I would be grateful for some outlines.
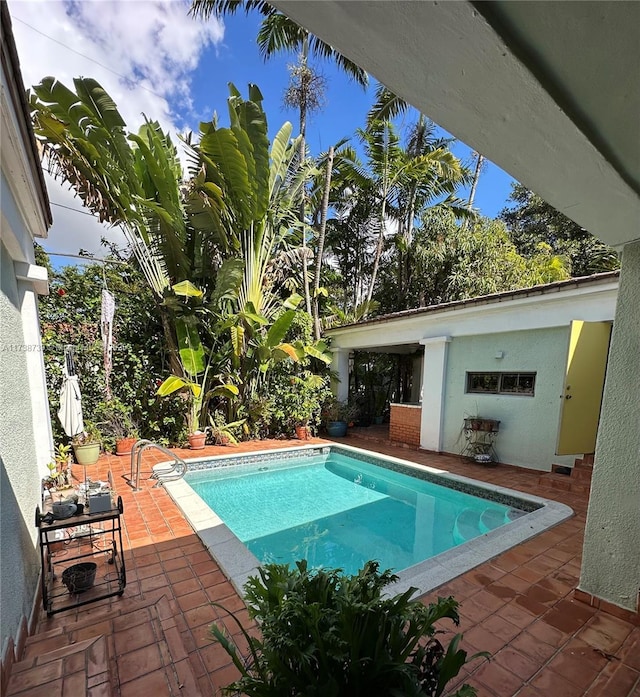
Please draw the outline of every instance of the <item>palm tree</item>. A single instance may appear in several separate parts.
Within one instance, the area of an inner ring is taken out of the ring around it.
[[[257,37],[258,45],[262,56],[267,59],[282,51],[302,53],[307,44],[306,52],[316,58],[331,60],[359,85],[366,87],[368,83],[368,75],[364,70],[334,49],[328,44],[310,33],[264,0],[192,0],[191,11],[195,16],[206,19],[215,14],[219,16],[232,15],[242,8],[247,14],[256,9],[264,18]]]
[[[263,18],[257,37],[257,41],[260,52],[265,60],[283,52],[296,52],[300,58],[292,76],[293,80],[287,92],[289,105],[296,106],[299,112],[299,124],[301,139],[299,143],[299,163],[303,162],[306,155],[306,131],[307,117],[311,110],[320,106],[322,88],[321,79],[309,65],[308,60],[310,55],[317,59],[325,59],[333,61],[357,84],[366,87],[368,83],[368,76],[366,72],[320,39],[310,33],[264,0],[192,0],[191,11],[196,17],[208,18],[212,15],[224,16],[234,14],[242,8],[247,15],[254,10],[258,11]],[[308,313],[312,314],[308,272],[308,259],[306,249],[308,231],[305,226],[305,192],[303,187],[300,200],[299,215],[302,226],[302,269],[306,308]]]
[[[377,237],[369,286],[365,301],[371,302],[389,223],[394,223],[398,229],[397,239],[401,240],[410,236],[416,215],[428,205],[438,205],[458,208],[459,203],[454,194],[457,186],[465,180],[466,172],[460,162],[448,149],[442,140],[429,137],[429,130],[421,129],[406,148],[402,145],[393,125],[389,120],[372,121],[367,129],[357,132],[363,143],[367,162],[366,167],[357,159],[341,169],[349,184],[372,202],[372,211]]]

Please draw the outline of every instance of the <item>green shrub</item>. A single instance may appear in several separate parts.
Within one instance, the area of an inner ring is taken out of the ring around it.
[[[299,561],[293,570],[286,565],[269,564],[259,570],[259,577],[251,577],[245,586],[249,614],[260,623],[262,637],[258,639],[248,635],[237,620],[248,648],[248,655],[243,657],[223,629],[216,625],[211,626],[212,635],[228,653],[242,676],[224,690],[229,694],[241,694],[250,697],[318,697],[421,696],[438,697],[467,661],[467,653],[458,648],[461,635],[454,636],[447,647],[439,641],[435,622],[448,618],[458,625],[457,602],[452,598],[439,598],[437,602],[426,606],[410,598],[416,588],[390,598],[380,597],[383,588],[397,579],[390,571],[379,572],[377,562],[367,562],[358,575],[348,576],[337,570],[308,570],[306,561]],[[461,697],[475,695],[474,689],[466,685],[455,693]]]
[[[118,264],[90,265],[84,268],[69,266],[54,271],[42,249],[36,246],[37,263],[48,266],[51,282],[51,293],[46,296],[39,296],[39,309],[42,332],[42,344],[54,441],[68,442],[57,417],[65,346],[72,346],[81,391],[84,418],[99,424],[109,448],[115,443],[115,434],[110,422],[111,403],[107,402],[100,325],[101,292],[105,279],[116,300],[116,312],[114,317],[111,386],[114,401],[122,404],[141,437],[153,440],[165,445],[184,443],[186,434],[184,401],[180,395],[164,399],[156,396],[156,390],[169,368],[162,326],[152,295],[140,273],[133,266]]]

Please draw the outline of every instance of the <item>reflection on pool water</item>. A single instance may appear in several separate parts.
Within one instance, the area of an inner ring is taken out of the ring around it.
[[[526,513],[513,505],[490,500],[413,476],[411,471],[401,467],[390,469],[351,456],[346,452],[326,449],[326,453],[315,451],[279,462],[272,459],[252,464],[188,472],[184,479],[261,562],[291,563],[305,557],[311,566],[337,567],[354,574],[367,560],[377,559],[383,567],[400,571],[507,524]]]

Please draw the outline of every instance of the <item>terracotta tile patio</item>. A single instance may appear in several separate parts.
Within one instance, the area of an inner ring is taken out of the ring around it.
[[[107,599],[48,618],[42,613],[35,634],[28,639],[22,661],[14,665],[7,695],[25,697],[48,696],[130,697],[143,695],[196,697],[216,694],[235,677],[235,670],[225,652],[208,638],[208,627],[214,620],[223,623],[234,637],[240,634],[223,610],[211,605],[212,600],[237,613],[247,628],[251,628],[244,604],[165,491],[144,480],[144,490],[133,493],[122,477],[128,470],[128,458],[104,457],[88,473],[92,479],[105,479],[110,470],[124,503],[125,549],[128,583],[123,597]],[[476,687],[479,697],[640,697],[640,626],[573,598],[578,580],[588,493],[586,485],[567,487],[567,481],[555,482],[535,472],[502,465],[489,467],[349,436],[347,443],[564,502],[572,507],[577,515],[560,525],[470,571],[424,597],[425,603],[439,595],[452,594],[459,600],[464,647],[470,652],[486,650],[493,654],[491,662],[477,660],[460,677]],[[237,451],[282,447],[300,442],[275,441],[241,445]],[[143,470],[165,458],[147,451]],[[210,447],[198,454],[229,454],[230,449]],[[195,455],[192,451],[177,451],[183,458]]]

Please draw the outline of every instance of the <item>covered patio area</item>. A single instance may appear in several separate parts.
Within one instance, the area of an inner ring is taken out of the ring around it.
[[[128,471],[128,459],[105,455],[88,473],[91,478],[105,479],[110,471],[124,502],[125,550],[128,582],[124,595],[48,618],[41,611],[34,634],[27,639],[23,661],[14,665],[7,695],[25,697],[86,694],[95,697],[151,695],[155,697],[215,695],[235,677],[235,670],[225,652],[208,638],[208,628],[213,621],[222,622],[236,638],[239,632],[224,611],[236,612],[246,628],[252,628],[243,602],[166,492],[144,479],[142,491],[134,493],[122,478]],[[640,694],[640,626],[632,622],[632,614],[614,606],[606,612],[574,597],[579,577],[589,487],[555,488],[553,480],[541,479],[540,473],[503,465],[488,467],[449,457],[378,443],[350,434],[346,443],[560,501],[572,507],[576,516],[533,539],[498,556],[421,598],[425,603],[435,596],[452,594],[459,600],[464,646],[469,652],[484,650],[492,653],[492,661],[474,661],[460,677],[476,687],[479,697],[579,697],[630,697]],[[237,452],[283,447],[283,441],[240,444]],[[148,470],[161,457],[146,452],[143,469]],[[208,447],[205,455],[228,454],[230,448]],[[190,451],[176,451],[182,456],[189,456]],[[591,465],[581,464],[587,474]],[[219,602],[225,610],[210,605]]]

